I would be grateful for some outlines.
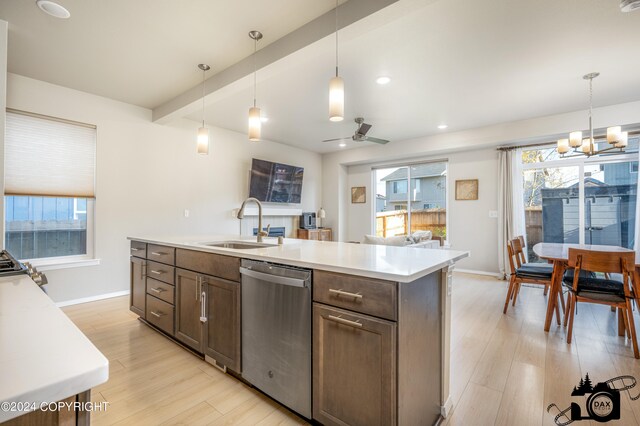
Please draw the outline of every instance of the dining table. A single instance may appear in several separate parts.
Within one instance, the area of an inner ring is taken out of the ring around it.
[[[550,243],[542,242],[533,245],[533,251],[539,258],[547,261],[553,263],[553,270],[551,287],[549,295],[545,320],[544,329],[547,333],[549,331],[558,298],[558,294],[562,289],[562,282],[565,272],[568,267],[569,255],[569,249],[573,248],[587,250],[616,253],[634,251],[632,250],[618,246],[599,245],[564,243]]]

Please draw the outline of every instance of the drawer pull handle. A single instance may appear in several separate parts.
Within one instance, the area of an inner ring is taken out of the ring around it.
[[[151,269],[150,272],[157,275],[160,275],[165,273],[165,271],[159,270],[161,271]]]
[[[336,316],[330,315],[328,317],[329,320],[342,324],[353,327],[360,328],[364,325],[363,324],[357,321],[353,321],[345,319],[340,316]]]
[[[131,251],[141,251],[141,249],[137,248],[131,247]]]
[[[150,288],[150,290],[155,292],[155,293],[159,294],[165,291],[167,291],[167,290],[160,288]]]
[[[156,251],[150,253],[155,256],[163,256],[168,254],[164,252],[154,252]]]
[[[166,314],[161,312],[159,313],[154,311],[150,311],[151,314],[158,318],[160,318],[166,315]]]
[[[364,296],[359,293],[353,293],[344,291],[340,289],[338,290],[333,289],[329,289],[329,293],[335,294],[337,297],[342,296],[346,297],[350,297],[361,300]]]

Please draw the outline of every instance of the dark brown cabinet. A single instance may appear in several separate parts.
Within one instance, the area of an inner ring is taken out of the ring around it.
[[[240,283],[207,276],[203,277],[206,289],[205,314],[207,321],[204,334],[204,354],[212,358],[219,364],[226,365],[229,369],[239,372],[241,356],[240,347]]]
[[[130,310],[145,319],[146,280],[146,260],[138,257],[130,256],[130,281],[131,285],[130,296]]]
[[[313,311],[313,358],[313,418],[326,425],[356,425],[396,425],[396,323],[320,304],[314,302]]]
[[[176,269],[176,287],[175,304],[176,308],[175,331],[175,337],[181,342],[199,352],[202,352],[203,330],[201,319],[202,305],[201,307],[202,291],[201,276],[194,272],[180,269]]]

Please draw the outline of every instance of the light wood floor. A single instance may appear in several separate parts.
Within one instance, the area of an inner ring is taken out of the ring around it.
[[[507,315],[501,314],[507,283],[491,278],[456,273],[452,303],[452,394],[454,409],[446,423],[451,425],[553,425],[553,416],[544,410],[552,402],[563,408],[571,404],[570,392],[584,374],[588,373],[595,383],[626,373],[640,379],[640,361],[634,359],[630,343],[617,336],[615,315],[605,306],[579,304],[574,326],[574,336],[572,345],[565,344],[565,329],[554,324],[549,334],[543,331],[546,300],[540,287],[523,287],[515,308],[511,307]],[[108,411],[92,415],[93,424],[183,424],[272,425],[304,424],[303,420],[237,380],[220,372],[141,323],[128,310],[128,297],[122,297],[63,308],[67,314],[110,360],[110,380],[93,390],[93,399],[110,402]],[[623,392],[621,420],[606,423],[612,425],[640,425],[640,401],[631,401]],[[583,420],[575,426],[598,425]],[[636,312],[636,324],[640,323]]]

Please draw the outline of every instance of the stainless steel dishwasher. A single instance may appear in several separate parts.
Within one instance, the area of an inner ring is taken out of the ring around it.
[[[262,391],[289,408],[308,418],[312,417],[311,404],[311,305],[312,300],[311,283],[311,271],[303,269],[249,260],[242,260],[240,271],[242,275],[241,287],[242,311],[242,374],[243,378]]]

